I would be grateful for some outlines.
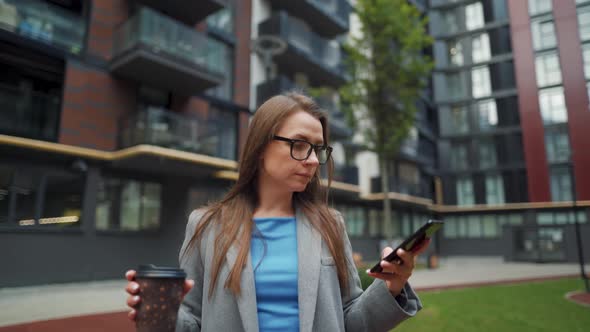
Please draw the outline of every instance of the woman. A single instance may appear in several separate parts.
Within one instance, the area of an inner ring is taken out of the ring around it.
[[[194,211],[189,218],[185,238],[180,255],[180,265],[187,273],[186,294],[178,314],[177,331],[387,331],[414,314],[421,308],[421,303],[407,282],[414,266],[414,257],[426,249],[428,241],[415,253],[399,251],[403,264],[381,262],[384,273],[369,273],[377,280],[363,293],[352,257],[352,250],[341,215],[328,207],[326,191],[320,186],[319,165],[328,164],[330,179],[332,164],[330,157],[332,149],[328,144],[327,119],[311,99],[299,93],[274,96],[261,106],[253,117],[241,160],[238,181],[224,199],[201,210]],[[137,283],[133,282],[135,271],[127,271],[128,305],[133,308],[139,301]],[[393,249],[387,248],[382,255],[388,255]],[[129,317],[135,319],[135,310],[131,310]]]

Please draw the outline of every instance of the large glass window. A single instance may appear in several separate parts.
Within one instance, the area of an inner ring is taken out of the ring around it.
[[[582,7],[577,9],[578,22],[579,30],[580,37],[582,41],[590,40],[590,6],[585,6],[587,7]]]
[[[161,185],[157,183],[136,181],[137,180],[106,177],[100,180],[97,195],[96,218],[95,216],[97,230],[111,230],[136,231],[158,229],[160,225],[161,195]]]
[[[484,238],[494,238],[499,236],[499,230],[498,223],[494,215],[483,215],[482,218],[482,234]]]
[[[585,77],[588,81],[590,78],[590,44],[587,44],[583,45],[583,53],[584,69]]]
[[[546,124],[563,123],[567,122],[568,119],[564,96],[563,87],[554,87],[556,88],[545,89],[539,90],[539,102],[542,115],[543,121]]]
[[[540,13],[550,12],[552,9],[552,0],[528,0],[529,10],[529,14],[531,15],[542,14]]]
[[[497,175],[487,175],[485,180],[486,192],[486,204],[494,204],[496,205],[505,203],[504,188],[502,177],[503,176],[495,174]]]
[[[546,86],[560,84],[562,80],[560,68],[559,59],[557,52],[551,52],[542,54],[536,56],[535,64],[536,74],[536,78],[538,87],[544,87]]]
[[[491,58],[490,41],[489,37],[487,33],[483,33],[479,35],[472,38],[472,62],[477,63],[487,61]]]
[[[472,86],[472,97],[477,98],[488,96],[491,94],[491,81],[489,68],[486,66],[481,67],[476,67],[471,70]]]
[[[478,146],[479,158],[479,162],[480,168],[484,168],[495,167],[497,164],[496,150],[494,141],[490,139],[484,139],[479,142]]]
[[[478,215],[470,215],[468,216],[467,216],[469,224],[468,227],[468,237],[471,238],[477,238],[481,237],[481,233],[482,233],[481,229],[480,216]]]
[[[82,200],[85,183],[85,175],[79,173],[32,167],[25,165],[0,165],[0,226],[32,226],[53,225],[57,227],[75,227],[80,225],[81,220]]]
[[[447,74],[446,77],[447,90],[450,98],[462,98],[466,97],[466,87],[465,76],[463,72],[459,72],[455,73]]]
[[[498,126],[498,115],[497,111],[496,102],[494,99],[480,101],[476,104],[476,108],[478,115],[479,122],[479,126],[480,130],[485,131],[489,130]]]
[[[556,47],[557,43],[554,23],[552,17],[532,20],[531,23],[533,42],[534,50],[541,50]]]
[[[452,40],[447,43],[447,47],[449,56],[449,63],[454,66],[461,66],[465,63],[464,62],[463,48],[460,40]]]
[[[445,134],[464,134],[469,132],[469,119],[468,108],[465,106],[460,106],[456,105],[446,109],[447,119],[446,121],[443,121],[443,130]]]
[[[545,143],[548,162],[552,163],[555,162],[564,162],[570,160],[570,151],[568,133],[566,128],[559,130],[551,130],[546,127],[545,134]]]
[[[551,195],[553,201],[572,201],[572,189],[570,172],[569,168],[565,167],[554,167],[550,169],[550,175]]]
[[[382,220],[383,220],[380,216],[380,211],[376,209],[371,209],[368,211],[369,223],[369,236],[372,237],[378,237],[381,233],[381,228]]]
[[[481,2],[475,2],[465,6],[465,24],[467,30],[473,30],[481,28],[485,25],[484,18],[484,13],[483,6]]]
[[[456,183],[457,200],[457,204],[462,206],[469,205],[474,205],[474,195],[473,186],[471,178],[467,177],[463,177],[458,179]]]
[[[464,143],[453,143],[451,151],[451,166],[452,170],[463,170],[467,168],[469,163],[468,154],[468,145]]]

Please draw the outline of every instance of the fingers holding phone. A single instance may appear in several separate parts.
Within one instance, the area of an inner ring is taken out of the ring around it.
[[[413,248],[413,251],[406,251],[400,248],[396,252],[397,257],[391,261],[389,261],[382,259],[379,264],[381,268],[381,272],[372,272],[367,269],[367,274],[372,277],[384,280],[391,293],[395,296],[399,294],[414,270],[415,266],[415,259],[417,256],[425,251],[430,243],[430,239],[426,238]],[[388,257],[394,250],[390,247],[386,247],[382,253],[382,258]]]

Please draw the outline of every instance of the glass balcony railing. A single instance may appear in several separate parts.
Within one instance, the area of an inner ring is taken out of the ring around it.
[[[80,16],[44,1],[32,0],[20,1],[22,0],[5,0],[0,2],[0,30],[11,32],[35,41],[50,45],[68,53],[79,54],[83,48],[84,39],[86,30],[86,24],[84,18]]]
[[[196,90],[200,90],[214,86],[220,83],[229,70],[225,64],[227,48],[224,44],[208,37],[192,28],[166,16],[146,7],[141,7],[136,14],[123,24],[115,34],[113,55],[114,70],[141,81],[146,81],[160,86],[167,83],[188,86]],[[158,77],[153,74],[160,74],[165,75]]]
[[[120,146],[123,148],[141,144],[146,144],[222,158],[236,160],[237,124],[237,113],[221,112],[207,117],[192,115],[184,115],[160,108],[148,107],[141,111],[130,115],[122,119],[120,130]]]
[[[48,141],[53,141],[57,140],[60,115],[60,107],[61,101],[59,96],[24,90],[5,85],[0,85],[0,133],[10,135],[30,138]]]
[[[345,0],[301,0],[295,1],[275,0],[271,0],[273,8],[285,10],[290,14],[306,21],[312,26],[313,30],[324,36],[331,38],[347,33],[349,29],[349,17],[353,7]]]
[[[332,180],[349,184],[358,185],[359,183],[358,167],[354,166],[350,166],[344,165],[334,164],[333,176]],[[320,168],[322,178],[327,178],[327,168],[325,167]]]
[[[306,73],[314,81],[313,85],[337,85],[346,81],[346,75],[343,60],[343,54],[340,43],[336,40],[332,40],[323,38],[317,34],[303,21],[297,18],[289,16],[283,11],[274,14],[259,25],[259,35],[274,35],[285,40],[290,47],[283,55],[279,55],[275,57],[277,62],[281,62],[286,67]]]

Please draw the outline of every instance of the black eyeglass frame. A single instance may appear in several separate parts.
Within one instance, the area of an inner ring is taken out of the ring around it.
[[[290,153],[291,157],[295,160],[302,161],[307,160],[311,154],[311,152],[313,149],[318,157],[318,148],[319,149],[326,149],[327,154],[326,161],[322,163],[318,158],[319,165],[325,165],[330,159],[333,148],[325,144],[321,145],[317,145],[302,139],[292,139],[276,135],[274,135],[273,138],[274,140],[283,141],[290,143]],[[293,152],[293,148],[295,143],[300,142],[308,144],[310,147],[305,158],[298,158],[294,157]]]

